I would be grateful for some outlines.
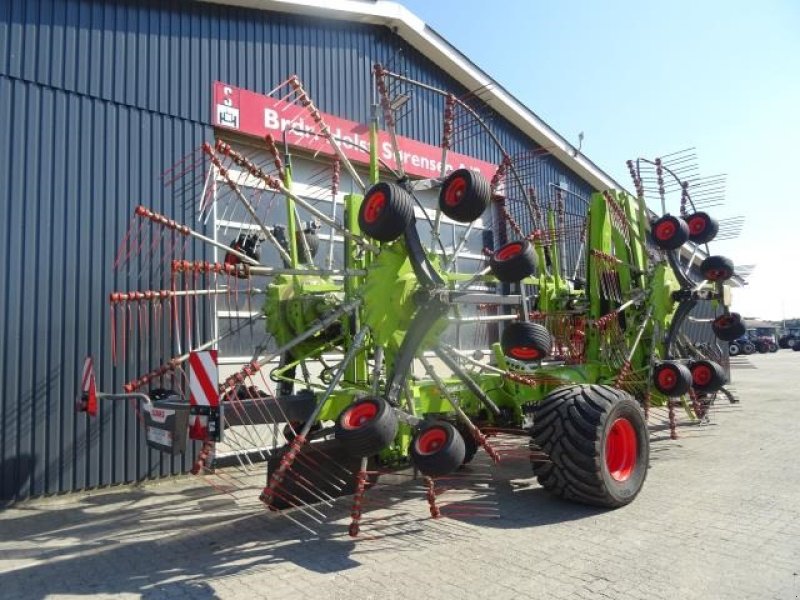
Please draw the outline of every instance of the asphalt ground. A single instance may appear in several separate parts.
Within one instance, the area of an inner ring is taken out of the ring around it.
[[[532,479],[524,448],[503,442],[504,461],[494,468],[483,455],[454,479],[439,482],[441,518],[431,519],[423,483],[400,475],[369,490],[361,535],[356,540],[348,536],[350,498],[286,516],[265,511],[255,497],[259,482],[239,482],[246,488],[235,494],[224,494],[201,479],[188,477],[166,482],[91,492],[23,503],[0,513],[0,598],[4,600],[54,598],[317,598],[610,598],[795,599],[800,597],[800,353],[783,350],[776,354],[754,355],[734,366],[733,385],[739,404],[719,401],[706,424],[692,424],[679,412],[678,440],[670,439],[664,411],[651,414],[651,465],[643,491],[632,504],[612,512],[555,500]]]

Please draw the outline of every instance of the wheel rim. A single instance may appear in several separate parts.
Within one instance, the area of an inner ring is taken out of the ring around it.
[[[374,419],[378,411],[378,407],[374,404],[370,402],[366,402],[350,408],[343,414],[342,425],[345,429],[352,430],[358,429]]]
[[[445,203],[447,206],[454,207],[460,204],[463,195],[467,187],[467,181],[462,177],[458,177],[452,180],[445,191],[444,198]]]
[[[718,318],[715,322],[719,328],[728,328],[732,326],[734,322],[733,318],[729,316],[724,316]]]
[[[715,281],[728,279],[730,276],[728,269],[710,269],[704,273],[705,278],[710,281]]]
[[[504,261],[514,257],[521,253],[522,247],[522,243],[511,243],[498,250],[494,257],[498,260]]]
[[[701,216],[695,216],[689,220],[688,224],[689,228],[691,234],[696,236],[702,233],[706,228],[706,220]]]
[[[657,380],[660,387],[665,390],[670,390],[674,388],[677,382],[677,373],[670,367],[665,367],[660,370],[657,375]]]
[[[702,364],[695,367],[692,371],[692,376],[694,384],[697,385],[704,386],[710,383],[713,377],[712,369],[707,365]]]
[[[675,234],[676,228],[675,224],[671,221],[665,221],[657,225],[655,230],[655,234],[658,239],[664,241],[670,240]]]
[[[366,203],[364,211],[364,220],[368,223],[374,223],[380,215],[386,203],[386,197],[384,193],[379,191],[370,196]]]
[[[533,360],[538,358],[541,356],[541,352],[538,349],[530,347],[514,347],[509,350],[509,353],[512,357],[523,360]]]
[[[613,422],[606,439],[605,458],[606,466],[610,475],[615,481],[623,482],[628,480],[636,467],[638,450],[638,441],[634,427],[627,418],[618,418]]]
[[[420,455],[430,455],[436,453],[443,447],[447,440],[447,432],[442,427],[436,427],[425,430],[415,441],[415,450]]]

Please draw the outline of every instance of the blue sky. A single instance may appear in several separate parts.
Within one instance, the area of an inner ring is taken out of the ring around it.
[[[711,253],[728,255],[737,265],[757,264],[747,289],[734,290],[734,309],[746,315],[774,319],[800,317],[800,53],[800,0],[750,2],[711,0],[657,2],[505,0],[492,3],[478,0],[405,0],[401,2],[574,144],[580,131],[584,132],[583,152],[627,187],[631,184],[624,161],[639,156],[650,157],[696,146],[702,174],[727,173],[726,205],[708,211],[721,218],[745,216],[742,234],[734,241],[711,242]]]

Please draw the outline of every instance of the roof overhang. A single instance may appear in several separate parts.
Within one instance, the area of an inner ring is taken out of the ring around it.
[[[386,26],[391,28],[402,38],[468,89],[486,89],[481,95],[482,100],[499,114],[538,144],[546,149],[597,190],[614,189],[624,190],[623,186],[602,170],[528,108],[418,17],[398,3],[384,0],[199,0],[217,4],[234,5],[268,11]]]

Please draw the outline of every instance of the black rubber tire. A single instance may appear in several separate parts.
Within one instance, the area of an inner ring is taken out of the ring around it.
[[[631,502],[642,488],[647,472],[649,457],[649,435],[642,411],[637,401],[622,390],[602,385],[572,385],[558,388],[534,406],[533,442],[550,457],[550,462],[534,463],[533,470],[540,484],[549,491],[563,498],[587,504],[610,508],[623,506]],[[613,477],[608,458],[608,434],[619,418],[626,421],[636,439],[635,460],[626,479],[620,480]]]
[[[401,236],[414,217],[413,199],[404,189],[395,184],[387,182],[381,182],[372,186],[366,194],[361,204],[358,217],[359,227],[368,236],[382,242],[390,242]]]
[[[741,353],[741,349],[739,345],[735,342],[731,342],[729,345],[729,356],[736,356],[740,354]]]
[[[367,397],[356,401],[344,409],[337,419],[334,428],[335,439],[339,441],[346,452],[353,456],[363,457],[375,455],[394,441],[398,428],[398,420],[394,410],[384,399],[377,397]]]
[[[653,222],[651,225],[652,236],[655,243],[659,248],[666,250],[674,250],[681,247],[689,238],[689,229],[687,224],[682,218],[667,214]]]
[[[307,443],[301,447],[300,455],[307,455],[306,459],[300,458],[295,460],[269,505],[272,510],[288,509],[303,504],[318,504],[326,494],[335,498],[355,494],[357,485],[355,474],[360,470],[361,458],[351,456],[343,451],[340,444],[335,439],[326,441]],[[279,468],[283,457],[289,448],[288,443],[267,457],[267,480]],[[376,459],[370,458],[367,466],[368,474],[365,488],[368,489],[377,483],[379,476],[377,470],[378,464]],[[345,469],[353,474],[343,476],[344,470]]]
[[[738,313],[730,313],[719,316],[712,321],[712,329],[716,337],[721,340],[728,342],[732,342],[745,335],[746,331],[746,326]]]
[[[797,341],[796,339],[794,346],[792,347],[793,351],[800,351],[800,341]]]
[[[552,337],[548,330],[540,324],[522,321],[515,321],[506,325],[501,336],[501,346],[505,355],[516,360],[527,362],[540,361],[550,353],[552,346]]]
[[[480,174],[465,168],[454,170],[444,181],[439,194],[439,208],[448,218],[461,223],[469,223],[481,216],[488,206],[491,198],[491,191],[489,182]]]
[[[777,344],[773,342],[769,342],[768,349],[769,353],[776,353],[779,349]]]
[[[793,334],[786,334],[788,335],[781,336],[778,340],[778,344],[779,348],[784,349],[791,349],[794,345],[796,338]]]
[[[477,442],[469,427],[459,420],[455,425],[456,428],[462,437],[464,442],[465,450],[465,455],[461,465],[465,465],[472,461],[479,447]]]
[[[302,232],[304,235],[311,255],[309,258],[305,251],[305,246],[302,239],[300,229],[296,233],[296,240],[298,261],[301,263],[311,263],[318,252],[319,246],[319,239],[317,235],[313,230],[307,229]]]
[[[748,355],[752,354],[756,352],[756,346],[751,343],[747,343],[742,346],[742,350],[743,354]]]
[[[691,214],[684,217],[689,229],[689,240],[698,244],[704,244],[709,242],[715,238],[719,229],[719,223],[705,212],[699,211]]]
[[[509,283],[517,282],[524,278],[534,274],[537,267],[537,260],[531,245],[527,240],[517,240],[505,244],[496,250],[489,260],[492,273],[502,282]]]
[[[729,258],[722,256],[709,256],[701,262],[700,271],[703,277],[709,281],[725,281],[731,278],[734,274],[734,264]]]
[[[769,350],[769,343],[765,341],[761,340],[757,340],[754,344],[758,353],[764,354],[768,352]]]
[[[669,397],[678,397],[683,395],[688,392],[692,385],[692,376],[688,367],[680,362],[667,360],[657,364],[653,370],[653,384],[656,390]]]
[[[725,371],[718,363],[708,360],[698,360],[690,362],[689,367],[692,379],[692,386],[695,391],[705,393],[712,393],[717,391],[727,383],[727,377]]]
[[[448,421],[425,421],[417,432],[411,443],[410,452],[412,462],[422,475],[433,477],[440,477],[453,472],[463,464],[466,456],[466,452],[464,439],[455,426]]]

